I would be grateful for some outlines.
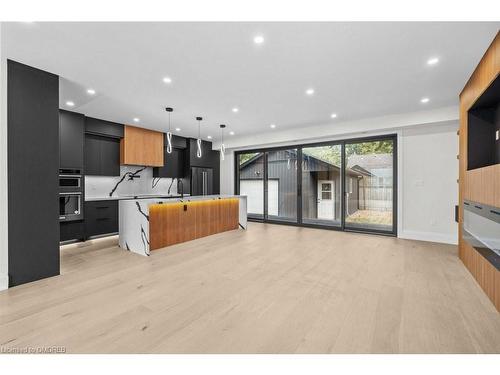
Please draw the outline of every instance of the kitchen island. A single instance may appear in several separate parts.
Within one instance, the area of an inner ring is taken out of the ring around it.
[[[209,196],[192,196],[181,198],[134,199],[120,200],[119,205],[119,244],[121,248],[149,257],[151,251],[175,244],[230,230],[247,229],[247,203],[246,196],[228,195],[211,195]]]

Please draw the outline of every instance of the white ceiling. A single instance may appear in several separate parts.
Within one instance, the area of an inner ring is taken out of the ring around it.
[[[164,131],[168,130],[164,107],[173,106],[172,126],[182,128],[181,135],[197,136],[196,116],[203,116],[202,133],[218,139],[220,122],[239,136],[273,131],[268,125],[276,123],[276,131],[296,127],[304,127],[349,120],[429,109],[457,104],[459,93],[499,28],[500,23],[336,23],[2,23],[2,44],[6,57],[61,75],[61,109],[69,99],[75,102],[75,107],[69,109],[95,117],[133,125],[133,117],[141,118],[138,126]],[[253,41],[254,35],[264,35],[265,43],[256,46]],[[429,57],[439,57],[440,61],[435,67],[425,64]],[[166,76],[172,77],[172,84],[166,85],[161,79]],[[313,96],[304,95],[309,86],[316,90]],[[95,89],[97,93],[94,97],[85,93],[87,88]],[[429,104],[419,103],[422,97],[430,97]],[[336,120],[329,118],[332,112],[339,114]],[[239,113],[232,113],[233,107],[239,107]]]

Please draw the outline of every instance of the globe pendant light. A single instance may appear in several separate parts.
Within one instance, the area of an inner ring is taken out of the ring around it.
[[[166,133],[167,139],[167,153],[172,153],[172,141],[171,122],[171,112],[173,112],[173,108],[167,107],[166,110],[168,113],[168,132]]]
[[[223,124],[220,125],[221,131],[221,141],[220,156],[221,160],[225,160],[225,153],[224,136],[224,128],[227,126]]]
[[[198,131],[197,148],[197,152],[196,154],[198,158],[201,158],[202,156],[201,143],[200,126],[200,122],[202,119],[202,117],[196,117],[196,119],[198,122]]]

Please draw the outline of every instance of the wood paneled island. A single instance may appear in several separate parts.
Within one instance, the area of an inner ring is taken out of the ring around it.
[[[154,199],[133,199],[119,201],[119,243],[121,248],[143,255],[150,255],[150,251],[218,233],[231,230],[246,229],[247,223],[247,217],[246,196],[231,196],[216,195],[212,196],[195,196],[182,198]]]

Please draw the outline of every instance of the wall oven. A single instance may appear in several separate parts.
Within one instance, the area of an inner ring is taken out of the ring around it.
[[[81,170],[76,169],[59,169],[59,221],[68,221],[83,220],[83,191]]]
[[[60,221],[66,221],[81,220],[83,219],[82,204],[82,192],[59,192],[59,217]]]

